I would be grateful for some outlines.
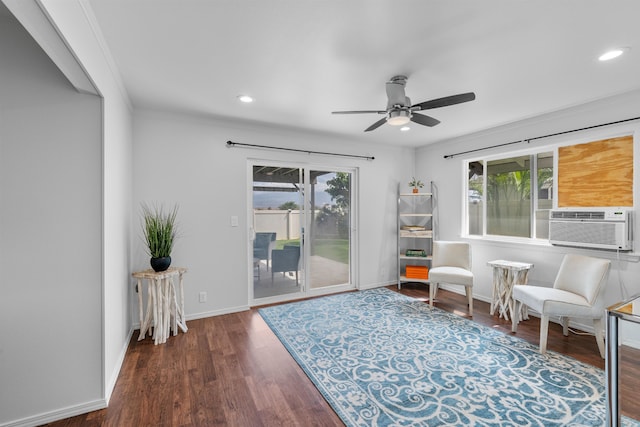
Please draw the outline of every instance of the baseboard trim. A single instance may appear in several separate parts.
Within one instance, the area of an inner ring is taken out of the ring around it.
[[[111,378],[106,382],[104,394],[105,398],[106,405],[108,405],[116,383],[123,365],[124,361],[134,330],[135,329],[131,328],[128,333],[126,340],[124,342],[114,369],[111,374]]]
[[[250,305],[242,305],[244,306],[239,306],[218,310],[209,311],[189,314],[185,316],[187,321],[216,316],[221,315],[228,314],[245,311],[250,309]],[[140,329],[140,325],[139,321],[132,325],[132,332]]]
[[[68,407],[45,413],[8,422],[9,423],[0,424],[0,427],[33,427],[68,418],[94,411],[106,408],[107,406],[107,402],[104,398],[81,404]]]
[[[242,306],[231,307],[219,310],[215,310],[197,313],[190,314],[186,316],[186,320],[194,320],[198,319],[211,317],[239,312],[245,311],[250,309],[249,305],[244,305]]]
[[[397,285],[397,281],[393,281],[391,282],[384,282],[365,284],[361,284],[358,289],[359,290],[366,290],[383,287],[393,285]]]

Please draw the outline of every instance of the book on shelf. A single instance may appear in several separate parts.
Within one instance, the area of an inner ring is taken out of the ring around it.
[[[402,230],[409,231],[422,231],[426,230],[426,227],[424,226],[412,225],[403,225],[399,228]]]
[[[426,257],[426,251],[422,249],[407,249],[405,253],[405,256],[412,257]]]
[[[400,237],[432,237],[432,231],[430,230],[400,230]]]

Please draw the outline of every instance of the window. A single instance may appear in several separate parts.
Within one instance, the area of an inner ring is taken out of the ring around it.
[[[477,236],[490,235],[544,239],[548,237],[548,212],[553,206],[554,187],[553,178],[553,152],[542,152],[512,157],[476,160],[467,162],[468,179],[465,193],[467,194],[467,234]]]

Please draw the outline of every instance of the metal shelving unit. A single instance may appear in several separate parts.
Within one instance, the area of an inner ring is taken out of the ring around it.
[[[429,283],[428,278],[413,277],[407,273],[407,266],[430,267],[432,258],[432,249],[434,218],[434,202],[433,183],[431,183],[431,192],[402,192],[398,189],[397,226],[397,285],[400,290],[402,283],[408,282]]]

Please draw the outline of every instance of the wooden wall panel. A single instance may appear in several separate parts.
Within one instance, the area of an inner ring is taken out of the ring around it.
[[[633,136],[620,137],[559,148],[558,153],[558,207],[633,207]]]

